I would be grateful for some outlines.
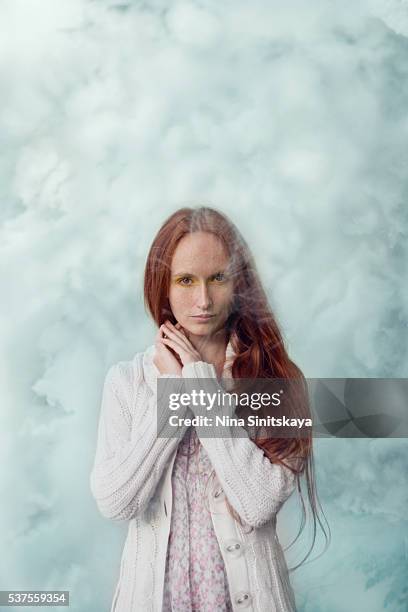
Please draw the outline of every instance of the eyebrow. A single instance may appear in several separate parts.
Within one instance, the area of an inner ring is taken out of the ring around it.
[[[183,276],[195,277],[197,276],[193,274],[188,272],[180,272],[173,275],[172,275],[174,279],[174,277]],[[212,278],[211,277],[221,273],[224,274],[226,273],[226,270],[218,270],[209,276],[208,278]]]

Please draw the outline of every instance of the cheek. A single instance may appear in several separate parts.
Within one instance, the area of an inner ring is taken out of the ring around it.
[[[169,300],[172,308],[180,310],[186,307],[190,303],[191,299],[192,292],[181,289],[175,287],[170,289],[169,296]]]
[[[230,305],[233,299],[233,290],[228,288],[226,288],[226,289],[218,293],[217,299],[218,303],[226,308]]]

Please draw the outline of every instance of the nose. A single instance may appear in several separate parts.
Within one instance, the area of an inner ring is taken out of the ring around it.
[[[206,283],[202,283],[199,289],[199,292],[197,300],[197,304],[200,309],[204,311],[208,310],[211,306],[212,305],[212,301]]]

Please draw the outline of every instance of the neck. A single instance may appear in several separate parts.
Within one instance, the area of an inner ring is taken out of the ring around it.
[[[228,342],[228,337],[225,329],[223,329],[210,336],[199,336],[189,333],[189,339],[191,343],[201,355],[203,361],[214,364],[215,365],[224,362],[226,349]]]

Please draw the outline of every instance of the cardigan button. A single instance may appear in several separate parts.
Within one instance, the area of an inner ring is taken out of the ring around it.
[[[243,554],[243,550],[244,548],[242,544],[236,540],[229,540],[225,542],[225,550],[231,555],[235,557],[239,557]]]
[[[241,591],[241,592],[236,593],[234,599],[235,603],[242,608],[244,608],[248,607],[251,603],[252,598],[250,594],[251,593]]]
[[[223,491],[224,490],[220,487],[221,488],[216,489],[214,493],[214,498],[218,498],[222,495]]]

